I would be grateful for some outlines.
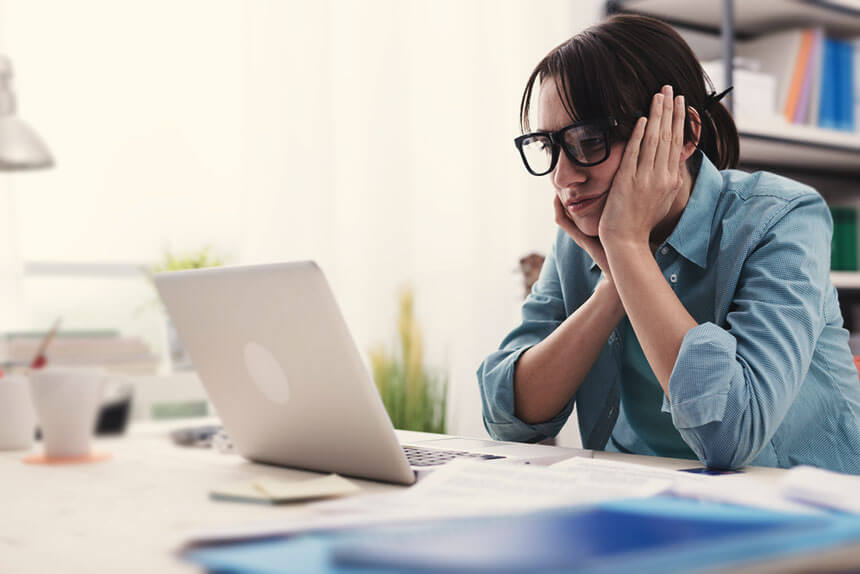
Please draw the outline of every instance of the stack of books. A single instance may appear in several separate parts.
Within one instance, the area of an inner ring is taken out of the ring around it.
[[[829,37],[822,28],[790,29],[735,44],[737,55],[757,67],[759,72],[773,77],[775,81],[774,111],[790,123],[854,132],[860,125],[860,39]],[[744,91],[743,86],[737,85],[738,92]]]
[[[141,338],[133,336],[122,336],[119,332],[111,330],[96,330],[94,331],[59,331],[45,351],[46,366],[94,366],[103,367],[109,372],[127,374],[155,374],[160,362]],[[32,331],[0,333],[0,366],[5,372],[30,365],[37,353],[46,333]]]

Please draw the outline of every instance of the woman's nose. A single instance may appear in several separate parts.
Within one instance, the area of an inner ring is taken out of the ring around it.
[[[587,178],[587,169],[577,165],[571,161],[563,151],[560,151],[559,159],[552,175],[555,186],[560,189],[568,188],[584,182]]]

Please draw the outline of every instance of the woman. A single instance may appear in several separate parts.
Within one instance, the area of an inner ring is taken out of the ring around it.
[[[485,426],[494,438],[535,442],[557,434],[576,405],[584,448],[697,459],[709,467],[735,468],[750,464],[783,467],[805,464],[860,474],[860,388],[829,269],[832,223],[826,203],[814,189],[774,174],[735,172],[739,143],[733,120],[714,92],[707,92],[703,72],[691,49],[671,27],[651,18],[621,14],[588,29],[551,51],[537,66],[526,85],[521,110],[523,133],[516,141],[528,172],[552,180],[558,236],[522,309],[522,322],[478,368]],[[533,102],[537,104],[537,129],[529,127]]]

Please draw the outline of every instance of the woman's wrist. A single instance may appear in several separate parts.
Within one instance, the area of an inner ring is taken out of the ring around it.
[[[593,296],[602,302],[605,306],[606,311],[616,323],[625,317],[626,313],[615,285],[612,279],[608,276],[604,274],[604,278],[600,281],[595,289]]]
[[[608,260],[612,259],[614,255],[622,253],[626,254],[652,252],[649,241],[649,235],[644,235],[641,239],[631,238],[622,238],[612,237],[614,238],[600,239]]]

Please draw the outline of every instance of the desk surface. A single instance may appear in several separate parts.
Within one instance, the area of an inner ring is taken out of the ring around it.
[[[257,465],[234,455],[225,455],[209,449],[175,447],[168,438],[169,430],[201,422],[185,420],[168,423],[137,423],[124,437],[96,440],[94,450],[113,454],[108,462],[62,466],[39,466],[24,464],[21,460],[26,452],[0,452],[0,573],[61,572],[67,574],[111,572],[182,573],[197,572],[196,568],[178,559],[174,552],[187,534],[196,530],[273,520],[288,514],[305,512],[302,506],[271,506],[209,501],[208,494],[211,489],[262,474],[289,479],[309,477],[311,473],[278,467]],[[596,452],[593,457],[642,463],[663,468],[684,468],[696,465],[692,461]],[[369,493],[404,487],[356,480]],[[777,469],[755,468],[747,470],[767,480],[784,472]],[[401,441],[415,440],[416,433],[401,433]]]

